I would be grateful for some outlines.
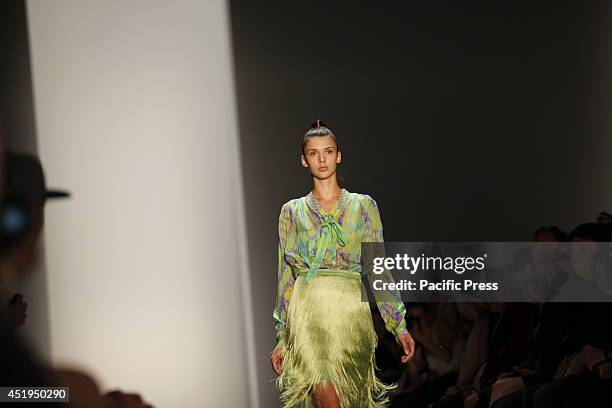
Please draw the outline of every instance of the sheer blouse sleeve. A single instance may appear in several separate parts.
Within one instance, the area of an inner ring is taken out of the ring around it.
[[[385,295],[385,301],[380,302],[378,298],[376,304],[385,323],[387,330],[397,336],[408,332],[406,326],[405,316],[406,312],[405,306],[398,292],[391,295],[392,301],[387,292]],[[381,219],[376,201],[368,195],[364,195],[365,197],[364,203],[365,229],[363,242],[384,242],[383,233],[383,229]]]
[[[289,203],[285,203],[282,207],[280,212],[278,228],[279,233],[278,254],[278,267],[277,278],[278,282],[276,303],[273,312],[273,317],[275,325],[277,348],[284,348],[284,344],[286,327],[287,312],[295,280],[291,267],[286,260],[285,253],[288,248],[294,248],[297,243],[296,225],[291,212],[291,208]]]

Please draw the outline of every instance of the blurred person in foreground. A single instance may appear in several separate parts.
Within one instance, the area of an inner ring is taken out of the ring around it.
[[[0,164],[1,193],[0,220],[0,290],[6,299],[10,296],[6,293],[9,281],[22,278],[31,271],[31,267],[36,258],[36,246],[44,224],[44,206],[48,198],[68,197],[68,193],[46,190],[42,167],[38,159],[30,155],[7,152],[2,152]],[[65,406],[83,408],[152,408],[136,394],[127,394],[117,390],[102,395],[95,381],[90,375],[71,369],[56,369],[46,366],[23,340],[14,336],[15,328],[8,309],[2,309],[0,317],[0,386],[41,387],[68,386],[70,403],[61,403],[54,406]],[[33,403],[27,403],[29,407],[40,405]],[[26,406],[22,402],[14,404]]]

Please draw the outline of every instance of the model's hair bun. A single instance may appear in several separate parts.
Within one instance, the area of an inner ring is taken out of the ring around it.
[[[320,127],[327,127],[327,125],[321,120],[316,120],[310,125],[309,130],[312,129]]]
[[[335,138],[335,136],[333,132],[321,119],[314,121],[306,132],[303,142],[305,142],[305,139],[315,136],[331,136]]]
[[[339,150],[339,147],[334,132],[321,120],[317,120],[311,124],[309,129],[306,132],[303,138],[302,143],[302,153],[304,153],[304,148],[306,143],[308,139],[312,137],[316,137],[331,136],[334,140]]]

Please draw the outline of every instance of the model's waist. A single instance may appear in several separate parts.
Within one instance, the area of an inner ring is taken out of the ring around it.
[[[343,276],[358,279],[362,278],[360,272],[352,270],[347,269],[327,268],[319,268],[317,272],[317,276]],[[297,277],[301,275],[306,276],[310,270],[307,268],[300,268],[295,271]]]

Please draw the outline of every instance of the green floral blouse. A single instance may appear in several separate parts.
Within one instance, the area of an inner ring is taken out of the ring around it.
[[[324,212],[311,192],[306,196],[290,200],[282,206],[279,218],[278,273],[278,286],[276,303],[273,313],[275,324],[277,345],[283,341],[285,335],[287,311],[298,270],[308,269],[306,281],[315,277],[319,269],[339,269],[361,273],[361,242],[383,242],[383,228],[376,201],[368,195],[350,192],[343,188],[335,205],[329,213]],[[376,302],[387,329],[396,336],[407,332],[405,318],[405,307],[399,298],[393,302]]]

